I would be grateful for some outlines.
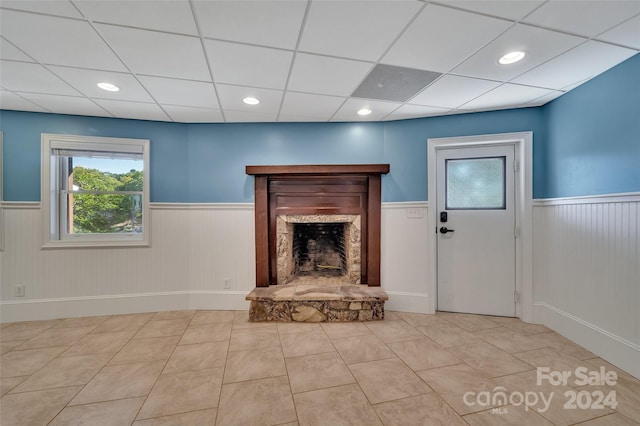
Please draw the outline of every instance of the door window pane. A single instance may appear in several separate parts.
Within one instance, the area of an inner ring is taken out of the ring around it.
[[[449,159],[445,161],[446,177],[446,209],[505,209],[505,163],[506,157],[489,157],[487,158],[459,159]]]

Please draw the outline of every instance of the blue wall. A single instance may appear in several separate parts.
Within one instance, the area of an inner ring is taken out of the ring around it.
[[[486,134],[533,131],[534,139],[534,180],[533,187],[534,197],[539,197],[539,174],[536,169],[543,145],[544,137],[543,115],[540,108],[528,108],[479,113],[475,113],[390,122],[385,123],[385,160],[390,163],[392,172],[384,182],[383,188],[388,196],[383,198],[387,201],[427,200],[427,139],[431,138],[464,136]]]
[[[183,124],[129,120],[11,111],[0,111],[0,128],[3,132],[3,168],[4,200],[9,201],[40,201],[41,133],[68,134],[95,136],[148,139],[152,140],[151,157],[151,199],[155,201],[164,201],[185,202],[189,201],[186,189],[188,184],[187,175],[188,166],[187,129]]]
[[[5,201],[40,201],[40,133],[52,133],[151,139],[151,200],[155,202],[251,202],[253,198],[253,178],[245,174],[245,165],[302,164],[342,164],[391,163],[391,173],[383,177],[383,201],[422,201],[427,199],[427,167],[426,140],[431,137],[452,136],[534,130],[534,138],[542,133],[540,109],[522,109],[383,123],[276,123],[234,124],[183,124],[7,111],[0,111],[0,127],[4,133],[5,183]]]
[[[245,165],[310,164],[354,164],[383,163],[383,123],[256,123],[254,124],[206,124],[188,125],[189,167],[189,201],[194,202],[253,202],[253,177],[245,174]]]
[[[4,133],[4,198],[8,201],[40,201],[40,133],[51,133],[151,139],[151,200],[155,202],[249,202],[253,201],[253,178],[245,174],[245,165],[274,164],[311,164],[390,163],[392,172],[383,177],[383,201],[427,201],[427,138],[526,131],[534,131],[533,198],[542,198],[640,191],[640,54],[636,56],[543,107],[486,112],[379,123],[277,123],[255,124],[185,124],[7,111],[0,110],[0,128]]]
[[[543,159],[544,171],[540,184],[543,196],[549,198],[640,191],[640,54],[633,57],[543,107],[546,123],[546,151]]]

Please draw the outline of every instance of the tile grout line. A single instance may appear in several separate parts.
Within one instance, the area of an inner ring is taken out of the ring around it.
[[[138,331],[148,323],[153,316],[152,314],[148,320],[143,323],[131,336],[107,361],[84,385],[81,385],[81,388],[76,393],[52,418],[48,423],[49,424],[55,420],[60,414],[65,409],[69,407],[69,403],[75,399],[97,375],[104,370],[105,367],[109,366],[109,362],[126,346],[126,344],[133,340]],[[77,343],[83,338],[91,334],[96,329],[102,325],[102,323],[95,325],[93,330],[69,346],[67,349],[68,350]],[[59,358],[66,351],[62,351],[55,359]],[[106,319],[103,323],[116,316],[118,316],[114,315]],[[78,406],[88,405],[92,403],[88,403],[86,404],[78,404]],[[96,335],[105,333],[93,333]],[[98,354],[88,354],[91,355],[100,355]],[[109,402],[107,401],[98,401],[101,402]],[[124,331],[129,331],[127,330],[121,330]]]
[[[283,335],[299,333],[307,333],[308,331],[289,333],[282,333],[280,329],[274,323],[278,338],[280,350],[282,354],[285,367],[285,372],[288,381],[295,413],[299,423],[298,410],[295,400],[288,368],[287,367],[287,359],[293,359],[307,356],[334,353],[348,369],[358,387],[380,421],[382,421],[382,419],[374,407],[390,402],[395,402],[423,395],[434,394],[459,417],[466,422],[465,417],[489,411],[490,409],[483,410],[471,413],[461,414],[456,411],[442,396],[436,389],[430,386],[428,382],[419,375],[417,371],[412,368],[394,351],[389,346],[390,343],[383,341],[367,324],[376,324],[379,322],[365,322],[364,325],[372,336],[376,337],[395,357],[386,359],[398,358],[406,368],[407,368],[432,390],[426,394],[412,395],[387,401],[382,401],[376,404],[371,403],[370,399],[363,390],[358,380],[353,375],[349,365],[338,350],[333,340],[329,335],[323,324],[319,324],[323,336],[328,339],[329,343],[333,349],[333,352],[323,352],[319,354],[314,354],[302,355],[286,358],[284,355],[284,350],[282,338]],[[154,320],[153,318],[158,312],[152,315],[137,328],[132,330],[132,334],[120,347],[116,352],[76,355],[77,356],[87,356],[110,355],[103,366],[99,368],[95,374],[84,385],[70,385],[44,389],[39,389],[23,392],[9,393],[22,383],[48,366],[57,359],[71,358],[60,356],[86,337],[92,335],[97,335],[110,332],[96,333],[93,331],[111,318],[117,317],[118,315],[111,316],[102,322],[97,324],[89,331],[76,340],[64,346],[54,347],[64,349],[52,359],[47,362],[41,367],[25,377],[25,378],[11,389],[7,391],[6,395],[17,395],[25,393],[69,388],[78,386],[79,390],[71,398],[62,408],[58,410],[49,422],[53,422],[60,414],[63,410],[69,407],[69,402],[76,398],[79,393],[83,391],[90,382],[107,367],[110,367],[109,363],[123,350],[126,345],[132,341],[163,337],[173,337],[163,335],[136,339],[135,336],[147,325],[151,322],[164,320],[165,319]],[[493,349],[498,350],[532,367],[532,369],[493,377],[487,377],[486,374],[470,365],[465,360],[461,359],[461,363],[455,365],[465,365],[491,383],[496,384],[494,380],[500,378],[530,372],[535,368],[531,363],[519,358],[516,354],[539,351],[537,350],[550,349],[556,350],[561,354],[575,359],[579,362],[596,362],[599,357],[595,356],[584,359],[577,358],[562,350],[549,346],[511,353],[496,346],[474,333],[486,330],[490,330],[494,328],[479,329],[472,331],[467,330],[443,318],[443,321],[458,327],[465,331],[470,333],[476,338]],[[195,317],[198,311],[196,310],[182,333],[174,336],[179,336],[177,341],[170,354],[165,361],[160,373],[156,378],[147,395],[143,396],[119,398],[111,400],[90,402],[83,404],[73,405],[72,407],[80,407],[93,404],[97,404],[124,400],[134,398],[144,398],[133,419],[134,422],[150,396],[164,372],[168,363],[174,355],[179,346],[189,346],[179,344],[186,332],[192,324]],[[233,319],[230,324],[231,328],[228,340],[228,345],[226,350],[224,366],[222,368],[222,375],[216,413],[216,423],[218,419],[220,404],[224,382],[224,376],[229,359],[231,339],[234,331],[249,330],[253,327],[245,327],[235,328]],[[421,335],[412,339],[426,339],[441,347],[448,352],[450,348],[446,348],[417,330],[421,325],[413,325],[406,320],[404,316],[398,315],[399,319],[389,320],[390,321],[402,321],[412,330]],[[521,329],[514,329],[499,323],[495,328],[500,327],[505,327],[511,331],[523,336],[531,336],[543,333],[554,333],[552,330],[535,333],[527,334]],[[24,342],[29,341],[52,329],[66,329],[83,327],[87,327],[80,325],[73,327],[60,327],[56,328],[56,323],[44,330]],[[577,422],[589,421],[613,415],[618,414],[626,418],[626,416],[617,410],[613,410],[612,412]],[[207,408],[153,417],[151,419],[200,411],[208,410],[211,408]],[[340,387],[346,385],[338,385],[296,393],[301,394],[318,390],[328,389]],[[446,365],[444,366],[431,368],[418,371],[427,371],[450,367]],[[17,347],[9,350],[7,353],[16,352],[20,352]],[[336,339],[356,337],[352,336],[336,337]],[[45,348],[34,348],[34,350],[47,349],[52,349],[45,346]],[[382,360],[373,360],[371,361],[362,361],[361,363],[373,362]],[[469,346],[474,344],[454,346],[454,347]],[[236,313],[241,311],[233,311],[235,320]],[[499,407],[510,406],[509,404],[497,406]],[[184,370],[187,371],[198,371],[202,369],[195,370]],[[411,340],[411,339],[399,341],[401,342]],[[249,379],[245,381],[257,380],[255,379]],[[130,363],[114,365],[125,365]],[[227,323],[222,321],[220,324]],[[177,320],[182,318],[174,318]],[[541,416],[547,420],[545,416]],[[58,324],[63,320],[61,319]]]
[[[295,399],[288,368],[287,363],[287,359],[284,355],[284,349],[282,343],[281,334],[276,324],[276,331],[278,335],[278,340],[280,345],[280,349],[282,353],[284,365],[285,365],[285,369],[288,385],[289,383],[289,389],[291,393],[291,398],[296,418],[296,422],[300,425],[300,418],[298,412],[298,408]]]
[[[464,417],[476,413],[468,413],[464,415],[460,413],[434,388],[423,378],[416,372],[417,375],[428,385],[444,404],[445,404],[457,415],[466,423],[468,423]],[[462,358],[458,357],[462,362],[454,365],[465,365],[472,369],[483,377],[495,384],[491,378],[487,378],[484,374],[474,368],[470,365],[464,360]],[[449,321],[445,317],[444,321],[457,327],[458,327],[467,332],[469,331]],[[443,366],[434,368],[446,368],[452,366]],[[428,369],[426,370],[420,370],[423,371],[428,371],[434,369]],[[444,346],[440,345],[446,350],[448,351],[448,348],[444,348]],[[464,346],[463,344],[458,346]]]
[[[228,363],[232,337],[234,329],[233,328],[233,321],[235,318],[235,312],[234,310],[233,318],[231,322],[231,328],[229,334],[229,340],[227,346],[224,365],[223,365],[220,385],[220,389],[216,406],[216,414],[215,418],[214,425],[217,425],[219,420],[223,388],[224,384],[224,379],[226,372],[227,363]]]
[[[82,386],[83,387],[87,384],[81,385],[75,385],[55,387],[54,388],[40,389],[30,391],[18,392],[11,393],[11,391],[48,366],[54,361],[60,358],[62,354],[72,346],[79,342],[83,338],[92,333],[90,331],[70,344],[65,346],[57,346],[19,350],[18,348],[14,348],[6,353],[33,350],[54,349],[62,347],[67,348],[47,362],[41,367],[30,374],[23,380],[4,395],[26,393],[30,392],[53,389],[57,389],[76,386]],[[32,338],[38,337],[41,334],[51,329],[52,328],[48,328]],[[104,366],[97,370],[100,371]],[[89,381],[96,376],[94,375]],[[17,377],[25,377],[23,376],[14,376]],[[97,324],[94,329],[98,327]],[[74,399],[77,394],[74,395]],[[90,355],[95,355],[93,354],[87,354]],[[27,342],[31,340],[30,338]]]
[[[428,395],[431,393],[435,394],[438,398],[452,410],[458,417],[463,418],[433,387],[413,369],[400,358],[396,352],[387,345],[387,343],[381,340],[384,345],[401,360],[406,367],[424,383],[432,391],[425,394],[413,395],[402,398],[396,399],[397,400],[384,401],[377,404],[371,404],[377,415],[377,411],[375,409],[375,405],[383,404],[389,402],[394,402],[422,395]],[[403,321],[410,327],[414,330],[419,333],[425,338],[428,336],[425,336],[417,330],[416,331],[416,326],[414,326],[409,323],[400,315],[402,321]],[[443,368],[449,366],[443,366],[441,367],[435,367],[438,368]],[[426,371],[425,369],[420,371]],[[380,419],[383,424],[382,419]]]
[[[70,400],[65,403],[65,404],[51,419],[48,423],[49,424],[55,420],[59,416],[61,412],[69,406],[68,404],[80,394],[85,388],[109,363],[122,349],[130,340],[132,340],[136,333],[133,333],[131,337],[125,342],[119,350],[113,353],[113,354],[106,362],[102,367],[98,369],[94,375],[84,384],[80,388]],[[91,331],[67,347],[67,351],[68,350],[77,343],[85,337],[92,334],[92,331],[98,328],[102,324],[97,324]],[[54,359],[58,359],[66,350],[57,355]],[[109,316],[111,317],[102,322],[105,322],[107,321],[114,316]],[[148,320],[140,327],[142,328],[148,321]],[[98,354],[88,354],[91,355],[100,355]],[[101,334],[99,333],[94,333],[95,334]]]
[[[387,342],[383,341],[381,337],[376,334],[372,329],[365,324],[372,334],[378,338],[385,347],[396,356],[392,358],[387,358],[380,360],[376,360],[372,362],[383,361],[389,359],[398,359],[407,368],[422,382],[432,391],[430,392],[435,392],[432,387],[427,384],[405,361],[401,359],[398,355],[393,349],[389,347]],[[382,424],[384,424],[378,413],[375,409],[375,404],[371,402],[371,401],[362,388],[362,391],[377,417],[378,417]],[[397,401],[417,396],[419,395],[411,395],[406,397],[393,400],[379,402],[378,404],[382,404],[388,402]],[[412,325],[408,323],[400,316],[402,319],[398,320],[403,322],[413,329],[415,328]],[[356,382],[361,389],[360,384],[356,378]],[[352,371],[348,364],[347,366],[351,372]],[[365,361],[362,363],[371,362],[373,361]],[[360,363],[355,363],[351,365],[362,364]],[[426,395],[424,394],[418,394],[421,395]]]
[[[465,421],[462,414],[457,411],[447,400],[442,397],[442,395],[413,369],[405,363],[406,366],[423,382],[431,389],[431,393],[433,393],[459,417]],[[403,321],[410,327],[417,332],[424,338],[443,348],[445,351],[449,352],[448,349],[430,339],[429,337],[424,335],[417,330],[416,327],[406,321],[402,315],[400,315]],[[488,378],[483,374],[475,369],[460,358],[462,362],[454,365],[465,365],[471,368],[485,378],[493,383],[492,379]],[[431,369],[421,370],[419,371],[426,371],[450,367],[453,365],[447,365],[439,367],[435,367]],[[393,349],[389,348],[400,360],[404,362]],[[415,396],[410,396],[393,401],[398,401],[404,399],[415,397]],[[457,325],[445,319],[444,319],[448,324]],[[386,401],[378,404],[381,404],[392,401]]]
[[[197,311],[195,311],[182,333],[177,341],[175,346],[165,361],[163,366],[150,389],[147,395],[144,396],[144,400],[135,414],[133,418],[132,424],[139,420],[147,420],[145,419],[137,419],[142,409],[147,402],[150,396],[163,373],[166,368],[166,366],[178,347],[180,342],[186,331],[190,325]],[[139,332],[145,325],[149,323],[152,319],[158,312],[155,312],[151,317],[138,331]],[[136,332],[130,340],[134,340],[133,339],[137,334]],[[161,336],[164,337],[170,337],[168,336]]]

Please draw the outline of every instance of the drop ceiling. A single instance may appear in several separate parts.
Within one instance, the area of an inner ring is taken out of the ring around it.
[[[381,121],[543,105],[639,52],[640,48],[640,1],[478,0],[421,1],[413,0],[326,1],[172,0],[153,1],[79,0],[0,0],[0,105],[1,109],[178,122],[286,122]],[[525,59],[512,65],[498,65],[497,58],[512,50],[526,51]],[[426,76],[423,87],[403,87],[402,75]],[[396,101],[380,99],[390,86],[409,90],[409,95],[395,96]],[[400,81],[375,83],[377,70],[393,70],[385,75],[401,75]],[[119,92],[106,92],[95,85],[105,81],[119,86]],[[259,105],[245,105],[241,99],[251,96],[260,99]],[[368,117],[355,114],[364,107],[373,111]]]

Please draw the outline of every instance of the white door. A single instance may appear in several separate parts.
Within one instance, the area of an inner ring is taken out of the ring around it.
[[[515,216],[514,145],[438,149],[436,155],[437,259],[438,295],[438,310],[444,311],[506,316],[515,316]]]

